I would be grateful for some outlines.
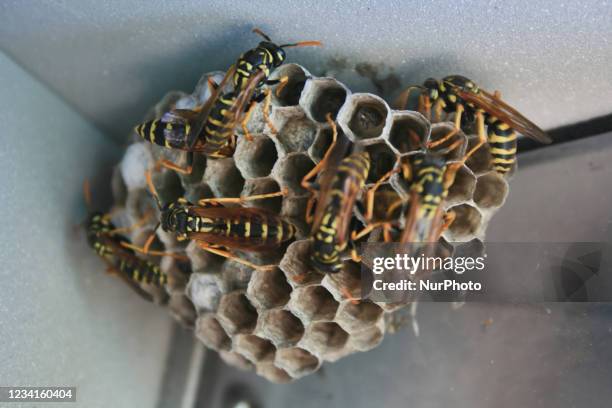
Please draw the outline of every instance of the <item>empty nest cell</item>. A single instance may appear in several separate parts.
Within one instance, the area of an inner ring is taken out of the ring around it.
[[[391,144],[399,154],[404,154],[423,149],[428,140],[430,133],[430,124],[421,114],[414,112],[403,111],[401,112],[395,112],[392,119],[392,124],[389,139]]]
[[[234,338],[233,345],[234,351],[235,351],[254,363],[267,360],[273,360],[276,349],[270,341],[259,337],[255,335],[239,335]]]
[[[259,319],[257,330],[258,335],[271,341],[278,348],[294,346],[301,339],[304,333],[304,327],[301,321],[289,311],[278,309],[262,313]]]
[[[222,296],[217,312],[217,317],[219,322],[223,327],[227,333],[231,335],[239,333],[250,333],[255,327],[257,319],[257,312],[243,293],[237,292],[233,292]]]
[[[384,129],[386,125],[390,110],[386,103],[380,98],[371,94],[352,94],[343,109],[339,114],[338,122],[345,126],[347,133],[354,138],[354,142],[377,138],[381,137]]]
[[[291,287],[287,282],[285,275],[277,268],[271,271],[265,270],[256,270],[254,271],[248,284],[247,295],[253,304],[260,309],[268,309],[285,305],[289,299],[291,291]]]
[[[226,158],[222,159],[209,159],[207,162],[207,166],[204,175],[204,179],[207,183],[216,197],[237,197],[239,196],[244,184],[244,179],[236,167],[233,158]]]
[[[216,318],[211,314],[203,314],[196,321],[195,334],[198,339],[203,342],[204,345],[216,351],[223,350],[229,350],[231,346],[231,340]]]
[[[345,102],[348,93],[346,88],[336,80],[331,78],[318,78],[316,79],[309,79],[306,84],[300,100],[300,104],[311,119],[320,123],[326,123],[326,118],[327,114],[331,114],[332,119],[335,119],[340,109]]]
[[[274,364],[278,367],[283,369],[294,378],[298,378],[314,372],[319,366],[320,362],[318,358],[302,348],[294,347],[296,348],[288,348],[279,350],[276,354]]]
[[[301,182],[303,178],[314,166],[314,164],[307,154],[301,153],[289,153],[277,162],[272,172],[273,175],[283,188],[288,188],[293,194],[300,195],[306,194],[307,190],[301,187]]]
[[[273,136],[281,156],[293,152],[303,152],[307,151],[315,139],[317,132],[317,127],[311,120],[304,116],[303,112],[299,112],[302,114],[299,118],[295,117],[286,118],[284,124],[278,129],[279,133]],[[277,109],[275,113],[275,119],[283,115],[287,116],[291,114],[295,114],[295,112],[288,112],[285,110],[291,108],[280,108],[284,110]]]
[[[503,176],[493,171],[482,176],[477,179],[474,194],[474,201],[480,208],[492,208],[501,206],[503,204],[508,193],[508,185]]]
[[[290,310],[304,322],[327,320],[333,320],[337,310],[338,304],[330,293],[324,287],[318,286],[309,286],[295,289],[292,294],[292,298],[289,304]]]
[[[270,138],[263,136],[254,136],[254,141],[248,141],[242,137],[239,142],[233,157],[236,165],[245,179],[252,178],[264,177],[269,175],[273,166],[277,159],[277,152],[274,143]]]

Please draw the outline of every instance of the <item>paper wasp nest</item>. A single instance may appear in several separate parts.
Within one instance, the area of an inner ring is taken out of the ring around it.
[[[367,300],[357,303],[347,300],[345,287],[354,298],[360,296],[360,270],[358,265],[347,259],[343,271],[335,275],[322,276],[313,271],[308,262],[310,243],[304,217],[307,195],[300,185],[301,179],[322,157],[331,140],[331,131],[325,120],[326,113],[331,112],[337,121],[339,132],[371,154],[372,165],[368,183],[372,183],[394,166],[396,159],[421,151],[425,142],[439,138],[452,128],[450,123],[431,124],[418,112],[392,110],[383,99],[371,94],[353,94],[342,84],[331,78],[317,78],[297,64],[285,64],[272,77],[289,76],[289,83],[278,96],[274,95],[271,119],[279,133],[273,136],[263,120],[261,105],[256,109],[248,126],[256,139],[250,143],[240,136],[234,158],[206,159],[197,155],[192,174],[185,176],[166,170],[156,174],[154,180],[163,202],[183,196],[192,201],[209,197],[233,197],[277,191],[285,187],[290,192],[286,197],[250,202],[246,205],[264,208],[286,217],[298,227],[298,239],[282,250],[265,256],[245,252],[239,255],[259,263],[276,263],[279,267],[272,271],[256,271],[237,263],[202,251],[192,243],[184,245],[159,229],[157,234],[165,249],[171,251],[185,249],[190,261],[186,265],[167,257],[162,261],[163,269],[171,276],[169,307],[178,318],[195,329],[195,335],[208,347],[217,351],[228,364],[255,371],[272,382],[287,382],[316,371],[324,361],[334,361],[349,354],[374,348],[382,341],[386,329],[385,316],[402,305],[375,304]],[[474,239],[483,240],[488,221],[505,200],[508,190],[507,182],[492,170],[486,145],[458,173],[447,200],[448,206],[457,212],[456,220],[443,235],[448,242],[468,242]],[[114,181],[117,204],[125,207],[129,222],[136,222],[146,209],[154,208],[155,204],[146,190],[144,172],[160,155],[180,163],[184,154],[143,142],[134,136],[134,143],[128,149]],[[158,116],[170,107],[188,108],[207,99],[206,77],[217,74],[204,75],[192,96],[174,92],[166,96],[146,119]],[[406,187],[394,176],[381,190],[380,198],[406,197]],[[142,244],[157,223],[152,219],[147,226],[131,235],[136,244]],[[466,146],[447,154],[448,161],[460,159]],[[414,132],[420,140],[420,144],[407,138],[408,131]],[[466,138],[462,132],[457,137]]]

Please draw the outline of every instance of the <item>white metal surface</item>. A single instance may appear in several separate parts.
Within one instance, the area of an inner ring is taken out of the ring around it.
[[[107,171],[118,157],[119,148],[59,99],[0,52],[0,120],[2,124],[0,157],[2,226],[0,243],[0,386],[77,386],[77,403],[72,405],[82,407],[152,407],[156,402],[169,345],[171,321],[166,311],[139,298],[122,281],[106,275],[104,265],[87,245],[78,226],[86,216],[81,186],[86,177],[93,177]]]
[[[0,47],[29,71],[49,85],[96,124],[117,138],[123,138],[148,108],[166,92],[173,89],[191,90],[203,72],[226,68],[245,50],[256,45],[260,38],[249,31],[258,25],[280,43],[288,41],[315,39],[324,41],[324,49],[288,49],[288,60],[302,63],[315,74],[334,73],[354,91],[377,90],[369,76],[382,86],[386,96],[394,96],[402,86],[422,82],[426,77],[461,73],[471,77],[485,87],[500,89],[506,99],[546,129],[609,113],[612,102],[612,43],[612,6],[608,1],[594,0],[559,2],[554,0],[486,1],[325,1],[287,0],[281,3],[265,1],[135,1],[59,0],[46,2],[7,0],[0,3]],[[373,64],[375,72],[371,73],[364,67],[364,63]]]

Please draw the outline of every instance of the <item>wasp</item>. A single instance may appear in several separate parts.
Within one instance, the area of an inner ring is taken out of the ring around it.
[[[245,89],[251,77],[261,71],[266,75],[257,83],[257,89],[266,84],[266,85],[285,84],[288,78],[283,78],[276,80],[269,80],[268,78],[273,70],[283,64],[287,57],[284,48],[310,46],[322,46],[321,42],[317,41],[305,41],[280,45],[275,44],[270,37],[257,28],[252,31],[265,39],[254,48],[249,50],[241,55],[236,64],[236,69],[233,78],[233,83],[235,88],[240,90]]]
[[[458,139],[445,148],[405,157],[391,170],[380,178],[366,193],[366,219],[369,223],[361,232],[355,232],[353,238],[358,239],[379,227],[383,228],[385,241],[389,242],[393,240],[392,230],[398,226],[393,219],[399,206],[405,206],[404,219],[404,226],[398,237],[400,243],[412,243],[416,242],[433,243],[437,242],[443,231],[450,227],[456,216],[453,211],[444,212],[444,202],[448,195],[449,189],[455,180],[456,173],[467,160],[479,149],[481,145],[477,144],[465,152],[460,160],[448,164],[444,155],[456,149],[462,148],[465,143],[464,139]],[[397,173],[401,174],[402,179],[409,188],[409,198],[407,202],[399,199],[388,207],[385,220],[373,223],[373,205],[376,192],[384,182]],[[484,134],[484,118],[481,114],[477,119],[479,133]],[[427,145],[437,147],[439,140]]]
[[[161,213],[159,226],[165,231],[174,234],[178,241],[191,240],[195,241],[200,248],[209,252],[235,261],[255,269],[265,270],[274,266],[268,265],[257,265],[241,258],[222,248],[256,252],[265,252],[273,250],[295,237],[296,229],[294,225],[279,216],[262,209],[239,207],[230,208],[224,207],[222,203],[240,203],[285,195],[287,191],[248,196],[250,197],[203,199],[194,204],[182,198],[162,206],[159,200],[157,192],[153,183],[150,169],[146,175],[148,187],[156,201]],[[149,245],[156,236],[152,235],[142,248],[132,245],[125,245],[129,248],[142,253],[149,253]]]
[[[550,137],[536,125],[501,99],[501,93],[496,91],[492,94],[482,89],[471,80],[463,76],[457,75],[452,75],[439,80],[431,78],[427,79],[422,86],[416,86],[410,87],[403,92],[398,99],[399,103],[405,107],[412,92],[415,88],[420,90],[419,109],[430,119],[432,107],[438,120],[441,116],[442,109],[447,113],[455,112],[455,133],[461,128],[463,114],[466,118],[466,122],[472,122],[479,116],[483,116],[487,126],[487,136],[479,135],[479,147],[488,140],[495,170],[503,176],[510,171],[516,159],[517,143],[516,131],[541,143],[552,143]],[[446,137],[452,137],[452,133]]]
[[[253,140],[246,126],[248,122],[255,103],[247,104],[253,100],[258,83],[265,78],[265,72],[260,71],[252,75],[243,89],[226,92],[222,92],[235,70],[233,65],[218,85],[209,78],[208,85],[211,90],[211,95],[206,103],[193,109],[172,109],[157,119],[143,123],[135,127],[135,132],[145,140],[162,147],[184,151],[188,153],[187,161],[188,165],[183,167],[164,159],[160,160],[158,164],[184,174],[190,174],[192,170],[193,153],[201,153],[211,157],[220,158],[232,156],[235,145],[234,129],[240,123],[247,139]],[[266,106],[265,118],[269,122],[269,106]]]
[[[122,233],[136,226],[125,228],[117,228],[111,221],[112,213],[105,214],[97,211],[90,211],[85,223],[86,237],[88,244],[107,265],[108,272],[119,277],[139,295],[149,301],[153,300],[152,295],[141,288],[140,284],[148,284],[158,287],[162,287],[168,283],[168,276],[162,272],[160,266],[153,262],[139,258],[134,251],[128,248],[130,241]],[[91,202],[88,185],[85,181],[84,188],[86,201],[89,207]],[[168,254],[151,250],[150,255],[162,256]]]
[[[313,267],[321,273],[338,273],[343,267],[341,256],[349,244],[349,231],[352,218],[352,213],[359,195],[365,185],[370,168],[370,158],[367,151],[355,152],[346,157],[342,158],[347,149],[345,140],[337,142],[337,127],[328,113],[327,120],[332,129],[332,141],[323,158],[302,180],[301,185],[311,193],[311,198],[308,202],[306,213],[308,222],[313,224],[310,233],[313,243],[310,261]],[[308,181],[320,173],[317,184]],[[310,215],[315,198],[317,203],[314,215]],[[357,260],[356,254],[353,249],[352,253],[353,259]]]

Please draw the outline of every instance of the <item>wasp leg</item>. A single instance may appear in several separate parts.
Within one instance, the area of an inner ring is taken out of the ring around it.
[[[443,214],[444,221],[441,227],[441,232],[446,231],[452,224],[456,218],[456,212],[452,210],[451,210]]]
[[[262,194],[254,195],[243,197],[227,198],[229,197],[217,198],[212,198],[200,199],[197,204],[204,205],[210,203],[238,203],[243,204],[244,202],[276,197],[282,196],[286,196],[288,194],[288,190],[289,189],[285,188],[278,192]]]
[[[192,170],[193,158],[193,153],[188,151],[187,156],[187,166],[183,167],[169,160],[165,159],[160,159],[155,163],[154,168],[158,171],[162,167],[164,167],[182,174],[187,175],[191,174]]]
[[[316,193],[316,190],[312,186],[313,183],[307,181],[313,178],[323,169],[327,162],[336,143],[337,139],[337,129],[334,122],[331,118],[331,114],[329,112],[326,116],[326,120],[330,125],[332,129],[332,141],[326,152],[323,157],[303,178],[301,182],[301,186],[311,192]]]
[[[288,85],[289,81],[289,77],[288,76],[284,76],[277,80],[273,80],[278,84],[275,93],[278,98],[283,89]],[[271,81],[268,81],[267,84],[270,85]]]
[[[305,219],[306,223],[308,224],[312,223],[314,219],[314,215],[312,212],[316,198],[316,197],[313,193],[308,199],[306,206]]]
[[[371,221],[373,219],[373,215],[375,194],[379,187],[394,174],[398,173],[402,169],[399,167],[391,170],[386,173],[367,191],[366,196],[366,214],[365,216],[368,221]]]
[[[130,249],[136,252],[141,253],[145,255],[160,256],[169,256],[178,260],[184,261],[188,261],[188,258],[175,252],[169,252],[150,250],[150,244],[149,239],[152,243],[151,236],[147,241],[143,247],[138,246],[127,242],[121,242],[121,246],[125,248]],[[152,235],[153,239],[156,235]]]
[[[502,96],[500,91],[499,90],[495,90],[493,94],[493,97],[496,99],[501,100],[501,98]]]
[[[477,150],[483,146],[487,139],[484,124],[484,115],[482,111],[478,111],[476,114],[477,124],[477,129],[478,141],[474,147],[467,152],[462,160],[462,163],[465,163]]]
[[[400,93],[396,99],[394,104],[397,109],[404,110],[408,107],[408,104],[411,96],[414,89],[417,89],[423,93],[423,87],[419,86],[410,86]]]
[[[442,114],[442,109],[443,109],[441,101],[441,98],[438,98],[434,103],[432,107],[434,112],[435,117],[434,115],[435,122],[440,122]]]
[[[272,122],[270,118],[271,94],[271,92],[269,88],[268,88],[264,90],[265,97],[263,111],[263,116],[265,121],[269,128],[271,133],[274,135],[278,134],[278,131]]]
[[[258,265],[251,262],[245,260],[231,253],[231,252],[212,247],[211,245],[203,242],[197,242],[197,245],[202,249],[206,251],[226,258],[237,262],[257,270],[264,270],[268,271],[276,268],[276,265]]]
[[[464,108],[463,104],[457,104],[455,116],[454,125],[456,129],[460,129],[462,115],[465,109]]]
[[[380,227],[384,227],[391,224],[391,222],[389,221],[381,221],[379,222],[374,222],[370,223],[366,226],[360,231],[359,232],[355,231],[354,230],[351,234],[351,240],[358,240],[369,233],[375,229]],[[360,257],[359,260],[352,259],[359,263],[360,261]]]
[[[113,229],[108,232],[109,234],[126,233],[134,230],[135,229],[139,228],[148,222],[148,221],[152,215],[152,211],[147,211],[137,222],[129,226],[125,227],[121,227]],[[105,218],[111,219],[112,215],[112,211],[111,213],[105,214]]]
[[[241,122],[241,126],[243,130],[244,134],[245,137],[247,141],[252,141],[253,137],[250,133],[247,128],[247,125],[254,109],[257,104],[257,101],[252,101],[249,107],[246,112],[244,119]]]

